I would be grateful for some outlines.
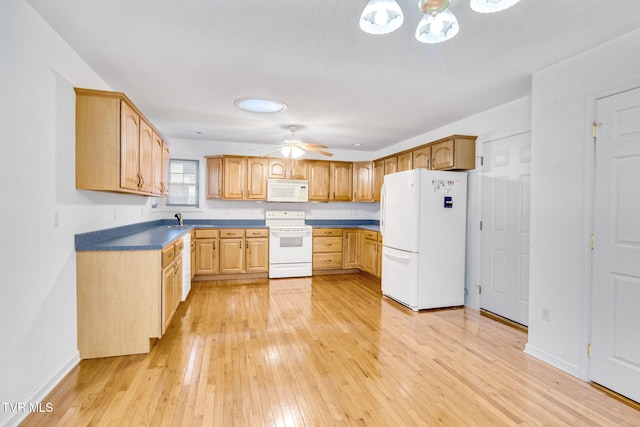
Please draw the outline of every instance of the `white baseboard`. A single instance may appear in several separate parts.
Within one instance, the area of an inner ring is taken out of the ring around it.
[[[27,399],[24,402],[32,403],[41,402],[43,407],[46,404],[45,399],[70,371],[78,365],[80,361],[79,352],[76,351],[69,361],[67,362]],[[28,411],[16,411],[13,414],[1,427],[16,427],[31,413]]]
[[[585,379],[581,377],[580,372],[580,368],[573,364],[568,363],[565,361],[556,357],[545,351],[538,348],[528,343],[525,346],[524,352],[571,375],[584,381]]]

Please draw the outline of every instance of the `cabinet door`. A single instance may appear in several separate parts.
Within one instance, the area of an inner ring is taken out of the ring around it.
[[[343,268],[358,268],[358,246],[359,234],[358,230],[352,229],[346,229],[343,233]]]
[[[412,159],[412,154],[411,152],[407,152],[405,153],[399,154],[397,157],[397,172],[410,170],[413,168]]]
[[[154,131],[153,135],[152,160],[152,170],[153,174],[152,187],[151,191],[153,194],[162,195],[164,183],[163,174],[163,169],[164,167],[163,162],[164,142]]]
[[[293,160],[289,167],[289,177],[293,179],[308,179],[309,175],[308,170],[308,163],[303,160]]]
[[[352,188],[353,182],[352,163],[348,162],[330,162],[330,169],[331,182],[330,187],[330,200],[339,201],[352,201]]]
[[[329,201],[330,183],[330,163],[323,161],[309,161],[309,201]]]
[[[452,139],[436,143],[431,146],[432,154],[432,169],[437,170],[444,170],[453,168],[455,164],[454,161],[454,140]]]
[[[244,238],[233,238],[231,239],[220,239],[220,273],[244,273]]]
[[[288,178],[287,173],[287,163],[290,161],[287,159],[279,159],[270,158],[268,161],[268,178],[272,178],[281,179]]]
[[[139,181],[139,161],[140,117],[127,103],[121,100],[121,157],[120,186],[125,189],[138,190]]]
[[[430,169],[431,167],[431,148],[432,147],[428,146],[417,149],[413,151],[413,168],[417,168]]]
[[[385,175],[397,172],[397,165],[398,167],[397,161],[397,157],[393,156],[395,157],[391,157],[384,159],[384,173]]]
[[[222,197],[222,179],[223,175],[222,168],[222,158],[216,157],[218,158],[207,158],[207,191],[206,195],[207,199],[216,199]]]
[[[361,251],[359,260],[361,269],[373,275],[378,275],[378,244],[377,239],[361,238]]]
[[[381,188],[382,188],[385,171],[384,166],[385,163],[384,160],[378,160],[373,163],[374,167],[373,182],[373,201],[380,201]]]
[[[168,144],[164,140],[163,143],[162,166],[162,194],[169,194],[170,174],[170,149]]]
[[[223,157],[223,171],[224,175],[223,184],[224,188],[223,195],[224,199],[245,199],[244,189],[246,184],[246,159],[239,157]]]
[[[175,292],[176,268],[175,262],[172,262],[162,270],[161,301],[161,332],[163,336],[173,316],[174,309],[173,308],[173,302],[175,298],[174,293]]]
[[[261,158],[247,158],[247,190],[245,198],[253,200],[266,200],[267,193],[266,184],[268,173],[269,164],[267,159]]]
[[[144,120],[140,119],[139,155],[139,175],[140,179],[139,186],[139,190],[147,193],[151,193],[153,189],[153,155],[152,155],[154,148],[154,133],[150,125]]]
[[[175,273],[173,285],[173,298],[172,302],[173,312],[171,316],[173,317],[181,301],[182,293],[182,285],[183,271],[182,258],[181,254],[178,254],[174,262],[175,266]]]
[[[268,238],[247,238],[245,241],[245,258],[246,272],[268,272]]]
[[[374,168],[372,162],[357,162],[353,164],[353,186],[354,188],[353,201],[373,201],[373,182]]]
[[[211,275],[219,273],[219,243],[218,239],[196,239],[195,246],[195,257],[196,261],[195,270],[195,274],[202,275]]]

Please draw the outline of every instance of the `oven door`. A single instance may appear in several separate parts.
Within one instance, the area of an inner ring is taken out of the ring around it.
[[[269,264],[312,263],[312,227],[281,227],[270,227],[269,250]]]

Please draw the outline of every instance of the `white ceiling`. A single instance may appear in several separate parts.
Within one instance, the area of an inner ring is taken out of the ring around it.
[[[461,29],[456,38],[436,46],[417,43],[413,34],[420,16],[416,0],[397,0],[406,15],[404,25],[392,34],[373,36],[359,30],[358,20],[367,0],[327,0],[323,1],[281,0],[184,0],[26,0],[80,55],[114,90],[125,92],[165,137],[248,143],[275,144],[287,136],[286,124],[295,123],[306,126],[297,135],[307,142],[323,144],[335,149],[377,150],[531,93],[531,73],[640,27],[640,0],[524,0],[504,12],[487,15],[472,12],[467,0],[452,0],[450,10],[457,16]],[[244,112],[234,107],[233,100],[249,95],[280,99],[289,105],[285,112],[271,115]]]

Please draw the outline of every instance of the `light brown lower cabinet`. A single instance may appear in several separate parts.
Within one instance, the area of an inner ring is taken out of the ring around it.
[[[85,359],[147,353],[151,350],[154,340],[162,337],[181,300],[182,258],[179,254],[183,243],[181,238],[159,250],[87,251],[77,252],[77,317],[78,347],[81,359]]]
[[[312,255],[313,259],[312,266],[313,270],[339,269],[343,268],[343,229],[337,228],[313,228],[313,234]]]
[[[196,257],[195,276],[212,276],[251,273],[268,273],[268,229],[195,229]]]

